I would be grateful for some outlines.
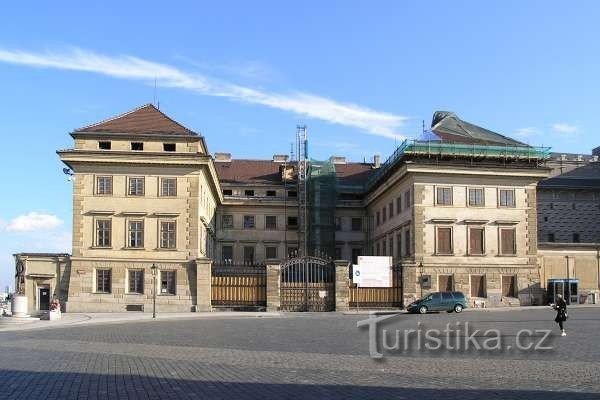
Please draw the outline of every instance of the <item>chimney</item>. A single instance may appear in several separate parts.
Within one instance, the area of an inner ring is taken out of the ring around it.
[[[231,162],[231,153],[215,153],[215,157],[214,161],[217,162]]]
[[[285,154],[274,154],[273,157],[273,162],[277,162],[282,163],[286,162],[289,160],[289,156]]]
[[[332,156],[333,165],[334,164],[346,164],[346,157],[342,156]]]
[[[381,163],[380,161],[381,157],[379,154],[375,154],[373,157],[373,168],[379,168]]]

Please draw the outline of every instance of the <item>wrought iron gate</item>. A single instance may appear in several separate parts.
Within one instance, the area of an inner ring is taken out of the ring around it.
[[[329,311],[333,311],[335,307],[335,267],[331,260],[315,257],[300,257],[287,260],[281,267],[281,284],[280,288],[281,304],[282,311],[307,311],[312,312]]]

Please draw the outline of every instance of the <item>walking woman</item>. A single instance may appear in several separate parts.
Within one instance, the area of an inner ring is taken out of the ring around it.
[[[555,320],[558,324],[561,331],[561,336],[566,336],[566,333],[563,324],[567,319],[567,307],[566,302],[561,294],[558,294],[556,303],[553,307],[557,312]]]

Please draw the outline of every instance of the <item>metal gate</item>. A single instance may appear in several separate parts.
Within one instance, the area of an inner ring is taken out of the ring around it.
[[[284,311],[307,311],[312,312],[333,311],[335,307],[335,267],[331,260],[315,257],[299,257],[290,259],[281,265],[281,284],[280,289],[281,309]]]

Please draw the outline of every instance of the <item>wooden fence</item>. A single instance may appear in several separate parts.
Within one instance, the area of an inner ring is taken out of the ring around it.
[[[266,307],[266,265],[242,265],[222,264],[220,265],[213,265],[212,269],[211,286],[211,303],[213,307],[242,308],[253,308],[260,309]]]
[[[402,265],[392,266],[392,287],[384,288],[359,287],[351,281],[350,285],[349,304],[350,308],[403,308],[402,273]]]

